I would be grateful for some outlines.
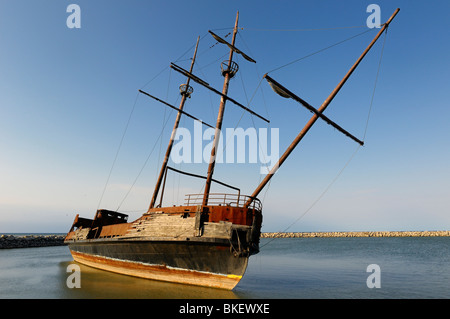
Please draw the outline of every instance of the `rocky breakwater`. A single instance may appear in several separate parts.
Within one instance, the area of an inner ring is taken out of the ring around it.
[[[325,238],[336,237],[334,238],[343,237],[446,237],[450,236],[450,231],[363,231],[361,232],[284,232],[262,233],[260,238],[312,238],[321,237]]]
[[[65,245],[64,240],[65,236],[61,235],[26,235],[22,236],[14,235],[0,235],[0,249],[25,248],[37,247],[58,246]]]

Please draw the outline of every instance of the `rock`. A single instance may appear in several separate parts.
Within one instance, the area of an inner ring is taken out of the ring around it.
[[[446,237],[450,237],[450,231],[371,231],[369,232],[311,232],[307,233],[301,232],[293,232],[285,233],[281,232],[267,233],[261,233],[261,238],[305,238],[332,237],[336,238],[343,237],[439,237],[437,236]]]
[[[45,236],[37,235],[39,236],[31,235],[22,236],[4,235],[0,235],[0,249],[22,248],[39,247],[54,246],[58,246],[65,245],[64,240],[65,236],[59,235],[49,235]]]

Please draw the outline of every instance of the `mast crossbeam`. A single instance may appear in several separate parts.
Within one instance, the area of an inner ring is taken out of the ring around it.
[[[173,109],[195,120],[200,122],[206,126],[211,127],[209,128],[214,128],[214,127],[207,123],[202,121],[202,120],[195,117],[184,111],[179,109],[172,105],[150,94],[144,91],[140,90],[139,91],[139,92],[152,98],[159,102],[160,102]]]
[[[289,98],[289,97],[298,102],[310,111],[326,122],[328,124],[332,126],[339,131],[345,135],[352,139],[358,143],[362,146],[364,145],[364,141],[362,141],[351,134],[334,122],[320,112],[308,103],[287,89],[272,78],[266,74],[264,76],[271,86],[277,93],[281,95],[279,92],[280,90],[284,94],[281,96]]]
[[[253,199],[257,197],[261,191],[267,184],[295,148],[318,119],[320,115],[314,114],[302,130],[298,134],[283,154],[278,161],[278,165],[274,166],[257,187],[252,194],[250,198],[245,205],[247,207],[252,203]],[[318,110],[319,113],[323,113],[328,106],[340,90],[369,51],[382,34],[388,27],[390,23],[401,9],[397,8],[389,19],[383,26],[354,64],[324,102]],[[282,96],[288,96],[287,92],[279,87]]]
[[[214,38],[214,39],[221,43],[226,45],[233,51],[243,56],[247,61],[251,62],[256,63],[256,61],[247,55],[237,48],[232,44],[231,44],[217,35],[211,31],[210,30],[208,31]]]
[[[232,98],[224,94],[210,86],[209,84],[190,72],[184,69],[173,63],[171,63],[171,68],[180,73],[190,78],[194,81],[200,84],[229,101],[245,110],[253,115],[257,116],[259,118],[268,123],[270,123],[270,121],[262,116],[243,105]]]
[[[185,175],[202,179],[207,179],[207,177],[205,176],[200,175],[186,172],[167,166],[167,169]],[[223,186],[236,190],[240,195],[240,189],[238,188],[222,182],[215,179],[210,179],[213,181]]]

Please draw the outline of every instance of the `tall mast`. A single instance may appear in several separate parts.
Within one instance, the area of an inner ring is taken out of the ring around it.
[[[177,128],[178,128],[181,117],[186,99],[190,96],[192,88],[189,85],[190,81],[190,77],[187,77],[186,84],[180,86],[180,91],[182,96],[179,107],[179,111],[177,115],[170,139],[162,166],[160,172],[154,191],[149,209],[153,208],[155,204],[159,191],[162,181],[164,177],[174,140]],[[197,53],[198,46],[200,37],[198,37],[193,57],[191,63],[190,69],[190,73],[192,73]]]
[[[245,205],[247,207],[252,203],[253,199],[257,197],[261,191],[270,180],[279,168],[302,139],[313,125],[319,118],[321,116],[315,113],[309,121],[296,137],[280,158],[277,164],[271,170],[255,190]],[[318,113],[322,114],[357,67],[362,60],[372,47],[381,35],[388,27],[390,23],[398,13],[400,9],[396,9],[396,10],[389,19],[384,25],[372,41],[354,64],[347,73],[341,81],[331,93],[318,110]]]
[[[229,82],[235,72],[233,70],[234,65],[232,60],[233,56],[233,49],[231,46],[228,62],[228,70],[223,70],[224,78],[225,76],[223,87],[221,100],[219,108],[218,116],[216,126],[214,138],[214,142],[212,147],[210,160],[208,168],[207,176],[203,200],[203,206],[207,205],[210,191],[211,183],[215,165],[216,157],[216,151],[218,146],[219,138],[221,131],[222,123],[226,101],[226,97],[228,90]],[[233,32],[232,40],[231,45],[234,46],[238,27],[239,12],[237,12],[235,24]]]

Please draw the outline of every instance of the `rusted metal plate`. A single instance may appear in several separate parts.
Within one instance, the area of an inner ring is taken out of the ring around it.
[[[120,224],[105,226],[102,227],[101,232],[99,236],[100,238],[109,237],[123,236],[131,227],[132,223],[122,223],[124,224]]]
[[[209,211],[209,215],[208,222],[216,222],[223,221],[230,222],[234,224],[251,226],[253,219],[253,214],[252,210],[237,207],[225,206],[212,206]]]
[[[253,221],[253,215],[259,215],[262,213],[252,209],[225,205],[223,206],[206,206],[204,212],[206,215],[205,221],[210,222],[215,222],[224,221],[231,222],[234,224],[251,226]],[[162,212],[166,214],[177,214],[179,215],[188,214],[189,217],[194,217],[197,210],[197,206],[175,206],[173,207],[156,208],[149,210],[148,214],[144,214],[143,219],[147,215],[157,212]]]

